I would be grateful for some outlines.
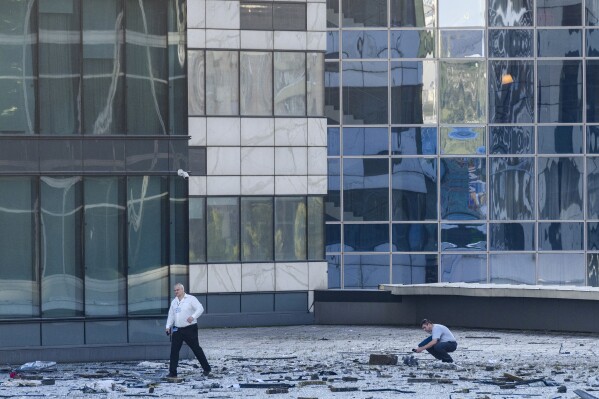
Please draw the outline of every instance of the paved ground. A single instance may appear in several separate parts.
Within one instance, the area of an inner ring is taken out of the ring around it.
[[[596,335],[452,329],[460,344],[454,355],[456,366],[446,366],[425,353],[415,355],[418,365],[403,364],[402,357],[412,355],[410,349],[426,335],[417,328],[342,326],[294,326],[286,327],[224,329],[200,329],[200,341],[213,367],[212,375],[204,378],[195,361],[185,361],[179,369],[179,376],[185,380],[180,383],[167,383],[162,378],[167,372],[167,361],[123,363],[59,364],[54,370],[40,372],[37,378],[55,379],[55,385],[23,387],[14,384],[35,384],[40,381],[10,379],[6,368],[0,375],[0,397],[135,397],[284,398],[478,398],[578,398],[577,389],[599,398],[599,374],[598,339]],[[369,365],[370,354],[396,354],[399,358],[398,365],[380,366]],[[270,394],[265,384],[287,384],[288,393]],[[336,393],[332,389],[355,389]]]

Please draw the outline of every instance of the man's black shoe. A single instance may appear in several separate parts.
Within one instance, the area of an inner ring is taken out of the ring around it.
[[[446,360],[442,360],[442,362],[447,363],[453,363],[453,359],[450,359]]]
[[[177,378],[177,374],[174,374],[170,373],[165,377],[168,378]]]
[[[209,375],[211,371],[211,367],[209,368],[205,370],[204,370],[202,374],[205,376],[208,376]]]

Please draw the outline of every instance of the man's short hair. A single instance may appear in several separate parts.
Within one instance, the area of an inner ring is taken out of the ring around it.
[[[185,288],[183,284],[181,283],[177,283],[173,286],[176,287],[181,287],[182,290],[185,291]]]
[[[422,319],[420,326],[421,324],[421,327],[426,324],[433,324],[429,319],[423,318],[425,319]]]

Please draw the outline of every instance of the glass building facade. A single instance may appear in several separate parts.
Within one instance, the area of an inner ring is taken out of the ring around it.
[[[327,0],[327,48],[325,66],[325,110],[328,121],[328,195],[325,201],[329,288],[373,288],[382,283],[404,284],[454,282],[598,286],[599,254],[598,191],[599,93],[597,86],[599,58],[599,2],[585,0]]]

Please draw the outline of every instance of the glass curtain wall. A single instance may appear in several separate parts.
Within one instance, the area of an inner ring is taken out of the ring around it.
[[[325,202],[327,255],[330,288],[372,288],[381,283],[480,282],[523,284],[598,285],[596,178],[598,130],[596,77],[599,40],[596,31],[598,10],[595,2],[530,0],[408,0],[327,0],[327,51],[325,55],[325,111],[328,121],[329,190]]]

